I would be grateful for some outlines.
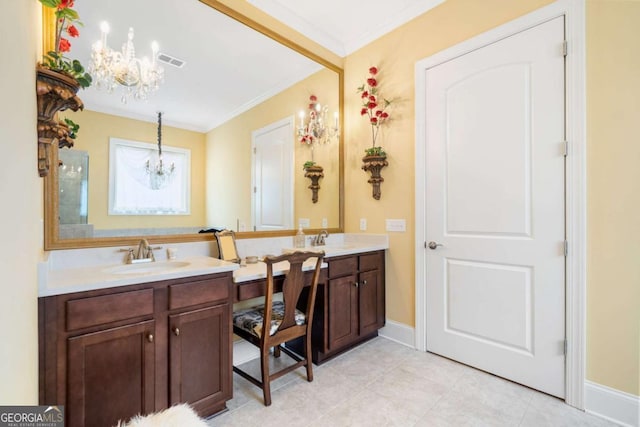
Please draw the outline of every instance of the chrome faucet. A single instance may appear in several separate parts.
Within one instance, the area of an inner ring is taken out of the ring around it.
[[[127,264],[139,263],[148,262],[155,262],[155,257],[153,251],[155,249],[161,249],[161,247],[151,247],[147,239],[141,239],[138,245],[137,250],[133,248],[121,249],[117,251],[123,252],[127,252],[126,261]]]
[[[145,239],[141,239],[138,245],[137,253],[136,254],[135,259],[139,260],[146,259],[150,259],[150,261],[155,261],[155,260],[152,249],[149,244],[149,242]]]
[[[329,233],[325,230],[321,230],[316,237],[312,239],[311,244],[313,246],[321,246],[326,244],[325,242],[325,238],[329,236]]]

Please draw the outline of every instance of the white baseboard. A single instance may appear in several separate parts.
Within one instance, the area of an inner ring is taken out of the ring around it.
[[[585,381],[585,411],[592,414],[625,426],[632,427],[640,427],[640,397],[598,384],[589,381]]]
[[[414,328],[401,323],[392,321],[390,320],[386,320],[386,326],[379,330],[379,335],[383,337],[399,343],[412,348],[415,348],[415,332]]]

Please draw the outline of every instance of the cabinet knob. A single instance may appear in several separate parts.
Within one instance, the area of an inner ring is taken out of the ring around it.
[[[147,336],[148,343],[149,342],[151,343],[154,342],[154,335],[150,333]]]
[[[367,280],[363,280],[362,283],[362,285],[366,285],[367,284]]]
[[[354,286],[358,288],[359,286],[359,282],[355,281],[357,282],[354,282]]]
[[[179,336],[180,334],[180,329],[178,327],[174,327],[173,330],[173,331],[175,335],[175,336]]]

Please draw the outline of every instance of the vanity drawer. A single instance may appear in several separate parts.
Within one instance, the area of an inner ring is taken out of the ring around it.
[[[225,277],[211,278],[179,284],[169,285],[169,298],[168,302],[170,310],[201,304],[207,303],[226,302],[230,296],[231,290],[231,281],[230,277],[226,276]]]
[[[128,319],[152,315],[154,310],[153,297],[154,292],[153,289],[143,289],[141,290],[124,292],[100,296],[78,299],[73,299],[66,302],[66,318],[67,330],[71,331]]]
[[[358,267],[357,256],[351,256],[344,258],[336,259],[332,260],[330,259],[328,263],[328,270],[329,277],[336,277],[340,276],[353,274],[357,271]]]
[[[360,263],[359,268],[360,271],[367,271],[379,269],[382,261],[382,257],[381,257],[379,252],[375,253],[362,255],[358,258]]]

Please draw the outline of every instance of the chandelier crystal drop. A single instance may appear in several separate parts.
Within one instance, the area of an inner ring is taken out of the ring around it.
[[[163,163],[162,152],[162,145],[161,141],[162,137],[161,132],[161,119],[162,113],[158,111],[158,158],[154,165],[151,164],[151,160],[146,160],[146,171],[149,176],[149,185],[152,190],[158,190],[166,187],[171,183],[174,171],[175,171],[175,164],[172,162],[168,167]]]
[[[121,100],[124,104],[131,98],[138,100],[146,100],[150,94],[158,90],[164,76],[164,70],[157,62],[158,46],[157,42],[152,42],[152,59],[145,58],[139,59],[135,57],[135,48],[133,43],[134,33],[133,27],[129,29],[127,41],[123,44],[121,52],[115,51],[107,46],[107,35],[109,31],[109,24],[104,21],[101,25],[101,39],[95,42],[92,46],[91,61],[87,69],[92,76],[95,87],[111,93],[118,88],[123,90]]]

